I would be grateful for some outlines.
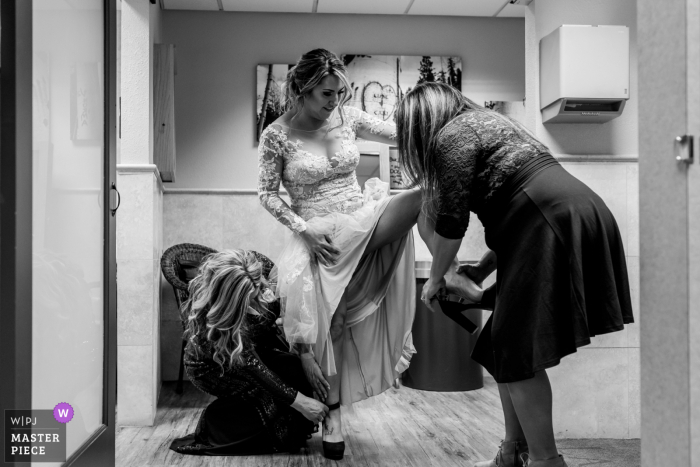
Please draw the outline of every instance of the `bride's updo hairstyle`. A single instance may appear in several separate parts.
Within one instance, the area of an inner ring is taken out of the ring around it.
[[[325,49],[318,48],[305,53],[289,71],[286,78],[285,87],[285,96],[288,109],[293,109],[299,105],[303,106],[303,98],[328,75],[334,75],[338,77],[345,87],[346,91],[338,104],[339,114],[343,119],[343,106],[351,97],[351,86],[346,76],[347,70],[343,62],[333,53]]]
[[[481,108],[458,90],[448,84],[436,82],[427,82],[419,84],[406,94],[399,104],[396,115],[397,133],[400,163],[412,186],[420,186],[423,190],[423,202],[424,212],[433,218],[437,213],[437,196],[441,182],[437,173],[435,153],[440,133],[449,122],[467,109]]]
[[[222,368],[240,363],[244,345],[243,341],[246,331],[246,314],[250,306],[260,309],[260,305],[254,293],[266,284],[262,272],[262,265],[251,252],[239,249],[214,253],[206,257],[200,267],[199,273],[188,285],[190,297],[183,305],[183,315],[187,317],[185,336],[187,340],[197,337],[212,343],[214,350],[213,358]]]

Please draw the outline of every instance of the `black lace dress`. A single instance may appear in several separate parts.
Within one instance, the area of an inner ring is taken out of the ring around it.
[[[207,406],[201,415],[194,433],[173,441],[170,448],[182,454],[216,455],[249,455],[297,451],[317,428],[297,411],[290,407],[298,391],[312,398],[312,390],[305,377],[298,357],[288,352],[288,345],[274,323],[275,315],[265,316],[248,315],[248,331],[245,349],[243,353],[244,364],[222,371],[221,366],[213,360],[211,344],[198,338],[191,340],[186,347],[185,366],[188,377],[195,387],[218,398]],[[195,352],[197,346],[200,353]]]
[[[632,310],[623,243],[615,219],[601,198],[580,181],[567,172],[549,153],[548,149],[518,123],[490,110],[474,109],[465,112],[447,124],[439,135],[435,162],[441,182],[435,232],[444,237],[454,239],[462,238],[467,228],[470,212],[476,213],[484,226],[486,245],[497,254],[496,305],[477,342],[472,357],[486,368],[500,384],[534,377],[535,372],[557,365],[562,357],[591,342],[593,336],[623,329],[624,324],[633,322]]]

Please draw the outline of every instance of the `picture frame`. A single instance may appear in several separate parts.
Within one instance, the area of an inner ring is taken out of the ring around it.
[[[284,85],[288,71],[295,65],[292,64],[259,64],[256,68],[256,118],[255,122],[256,128],[256,141],[259,141],[262,133],[266,127],[280,116],[286,111],[286,97],[284,91]]]

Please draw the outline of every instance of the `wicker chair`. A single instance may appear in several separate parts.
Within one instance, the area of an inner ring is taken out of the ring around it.
[[[173,288],[178,309],[181,310],[182,304],[189,298],[188,287],[189,282],[198,274],[200,264],[206,256],[218,251],[208,247],[196,244],[182,243],[168,248],[161,257],[161,269],[165,278]],[[186,342],[183,338],[181,348],[178,380],[176,392],[181,395],[183,391],[184,356]],[[275,264],[263,254],[250,250],[263,265],[263,275],[267,278]],[[185,321],[182,321],[184,331]]]

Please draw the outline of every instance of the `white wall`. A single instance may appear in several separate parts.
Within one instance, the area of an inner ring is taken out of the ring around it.
[[[535,0],[529,7],[528,18],[534,18],[532,32],[528,32],[527,51],[527,102],[538,104],[530,106],[530,114],[538,137],[555,155],[617,155],[638,156],[637,57],[636,3],[632,0]],[[604,25],[623,25],[630,28],[630,97],[621,116],[605,124],[542,124],[539,108],[539,40],[563,24]]]
[[[159,41],[161,13],[159,6],[140,0],[124,0],[122,4],[120,61],[121,67],[120,95],[122,116],[120,147],[120,162],[117,166],[117,185],[121,194],[121,204],[117,212],[116,253],[117,262],[118,340],[118,425],[151,425],[155,419],[158,397],[161,385],[160,370],[160,258],[162,251],[162,186],[153,162],[153,44]]]
[[[554,399],[554,426],[557,437],[576,438],[636,438],[640,435],[639,311],[639,219],[638,150],[636,10],[636,0],[535,0],[526,10],[526,123],[560,160],[565,168],[601,196],[616,218],[624,243],[636,323],[628,326],[622,331],[595,337],[590,345],[578,349],[577,353],[563,359],[561,364],[548,371],[552,383]],[[539,102],[539,40],[562,24],[623,25],[630,27],[630,97],[621,117],[604,124],[542,124]]]
[[[70,403],[76,415],[66,427],[67,442],[62,453],[71,457],[103,423],[103,366],[105,322],[103,292],[105,287],[103,181],[103,89],[100,78],[105,58],[102,44],[103,30],[102,7],[89,8],[84,4],[71,6],[57,2],[35,2],[32,11],[33,44],[29,44],[32,55],[32,126],[30,162],[31,190],[30,208],[31,228],[24,240],[31,246],[32,264],[24,273],[30,274],[32,289],[30,295],[20,297],[29,303],[31,314],[30,388],[32,409],[47,409],[62,400]],[[75,89],[85,90],[84,98],[77,95]],[[43,466],[56,466],[62,463],[50,463]]]
[[[463,59],[463,91],[478,102],[486,100],[522,100],[525,93],[524,21],[520,18],[417,17],[383,15],[277,14],[163,11],[162,42],[175,44],[177,69],[175,95],[177,167],[176,182],[165,186],[175,188],[256,188],[257,160],[255,133],[255,66],[260,63],[295,63],[302,53],[317,47],[324,47],[338,54],[348,53],[422,55],[458,55]]]

